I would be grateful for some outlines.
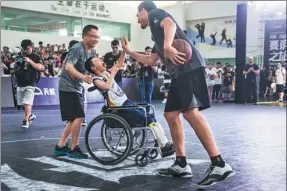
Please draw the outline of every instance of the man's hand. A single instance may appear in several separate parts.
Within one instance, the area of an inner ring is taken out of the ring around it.
[[[89,75],[83,75],[83,78],[82,79],[85,83],[90,84],[93,82],[93,78]]]
[[[115,66],[111,68],[110,67],[109,72],[114,75],[118,72],[119,68],[118,68]]]
[[[172,63],[177,65],[180,64],[184,64],[186,61],[184,57],[185,57],[185,54],[183,53],[178,52],[176,49],[171,46],[166,46],[168,47],[164,47],[164,54],[165,58],[169,59]]]
[[[27,57],[23,57],[23,60],[28,63],[32,63],[32,60],[31,59]]]
[[[121,42],[123,50],[126,51],[127,54],[129,54],[130,50],[128,46],[128,41],[124,35],[121,39]]]

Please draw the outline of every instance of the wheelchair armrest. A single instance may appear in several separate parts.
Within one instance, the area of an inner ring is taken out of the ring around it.
[[[90,92],[94,91],[98,89],[96,86],[93,86],[88,88],[88,92]]]
[[[136,104],[139,106],[151,106],[151,104]]]
[[[106,108],[109,109],[124,109],[137,108],[142,108],[139,106],[117,106],[113,107]]]

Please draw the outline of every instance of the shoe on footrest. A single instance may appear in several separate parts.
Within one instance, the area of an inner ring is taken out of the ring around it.
[[[173,146],[173,144],[171,143],[167,143],[162,149],[161,147],[162,158],[163,158],[173,155],[175,152]]]

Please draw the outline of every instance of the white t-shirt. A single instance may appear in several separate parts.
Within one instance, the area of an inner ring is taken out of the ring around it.
[[[217,69],[215,67],[216,73],[216,77],[214,81],[215,81],[215,84],[222,84],[222,78],[223,70],[221,68]]]
[[[286,78],[286,72],[285,68],[281,67],[281,68],[276,70],[275,72],[275,76],[276,84],[283,85],[284,85],[286,79],[284,79],[284,77]]]
[[[110,90],[106,93],[108,93],[108,102],[109,106],[113,107],[114,106],[122,106],[124,102],[128,99],[124,92],[122,90],[115,81],[114,79],[111,84]],[[109,72],[105,72],[105,76],[104,77],[100,76],[95,76],[94,79],[98,79],[104,81],[105,83],[110,76],[110,74]]]
[[[211,86],[215,85],[215,80],[211,80],[210,77],[212,75],[216,75],[216,70],[217,69],[213,68],[211,70],[207,68],[205,69],[206,73],[206,80],[207,86]]]

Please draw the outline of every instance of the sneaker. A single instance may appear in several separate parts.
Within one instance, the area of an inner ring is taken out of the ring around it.
[[[283,102],[283,99],[278,99],[277,102]]]
[[[161,147],[162,158],[166,158],[165,157],[173,155],[175,151],[174,152],[173,144],[171,143],[167,143],[162,149]]]
[[[28,122],[30,121],[23,120],[22,127],[25,128],[29,128],[30,123]]]
[[[162,102],[162,103],[166,103],[167,101],[167,99],[165,97],[163,101]]]
[[[60,156],[61,155],[67,155],[67,154],[69,150],[69,148],[67,144],[66,145],[66,146],[61,147],[57,145],[55,146],[54,150],[53,154],[54,152],[54,155]]]
[[[35,115],[31,113],[31,115],[30,115],[28,120],[31,126],[32,122],[32,121],[36,119],[36,115]]]
[[[201,188],[205,188],[215,184],[221,181],[231,177],[235,175],[235,171],[231,168],[231,166],[226,163],[224,167],[220,167],[211,165],[210,166],[206,172],[206,175],[204,179],[198,183],[198,187]]]
[[[193,177],[192,176],[192,171],[190,165],[187,164],[184,168],[183,166],[183,168],[178,165],[179,164],[174,163],[171,167],[164,169],[158,169],[158,175],[162,176],[171,177],[189,178]]]
[[[82,124],[83,127],[87,126],[87,123],[85,118]]]
[[[72,150],[71,148],[68,152],[67,155],[72,158],[81,159],[87,159],[88,157],[88,155],[83,153],[80,148],[81,147],[77,146]]]

